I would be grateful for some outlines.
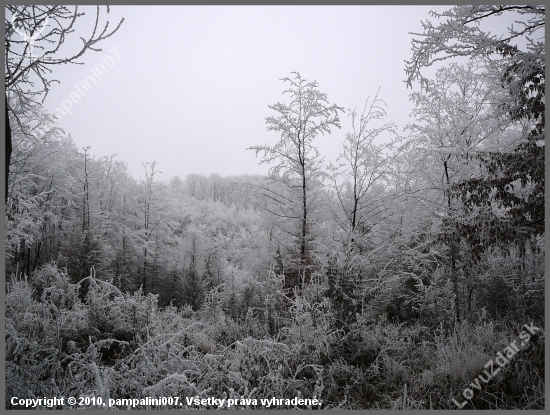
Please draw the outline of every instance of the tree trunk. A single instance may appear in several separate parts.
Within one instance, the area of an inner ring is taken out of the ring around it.
[[[453,285],[455,296],[455,308],[457,321],[460,321],[460,308],[458,286],[458,279],[456,263],[456,254],[458,249],[457,244],[455,239],[457,236],[456,230],[455,228],[455,233],[453,236],[451,244],[451,277]],[[444,164],[447,186],[450,189],[450,177],[449,177],[447,161],[445,161]],[[450,193],[448,193],[447,196],[448,209],[449,215],[453,214],[452,210],[451,197]],[[453,216],[452,220],[456,227],[456,218]],[[448,160],[450,156],[446,159]]]
[[[30,265],[31,251],[31,247],[27,247],[27,251],[26,266],[26,275],[29,276],[30,276]]]
[[[306,259],[306,247],[307,225],[307,205],[306,186],[306,182],[305,171],[303,171],[302,179],[303,201],[302,199],[303,207],[303,213],[302,222],[301,237],[300,258],[299,277],[299,290],[301,291],[303,287],[304,279],[305,275]],[[303,268],[303,274],[301,273]]]
[[[147,246],[145,246],[144,249],[143,271],[143,276],[142,285],[143,293],[145,296],[146,291],[147,275]],[[146,245],[148,241],[148,237],[145,242]]]
[[[9,119],[7,94],[5,97],[5,201],[7,204],[8,196],[8,186],[9,170],[11,158],[12,150],[12,136],[10,124]]]

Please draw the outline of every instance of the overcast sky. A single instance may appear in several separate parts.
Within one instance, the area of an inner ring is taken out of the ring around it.
[[[113,25],[122,17],[126,19],[119,31],[101,44],[102,52],[87,52],[82,59],[83,65],[55,67],[52,77],[62,82],[52,88],[44,105],[51,112],[70,96],[98,64],[111,64],[100,69],[104,74],[60,122],[60,126],[71,135],[78,147],[89,146],[95,156],[118,154],[118,159],[128,163],[130,173],[136,178],[143,177],[142,161],[157,161],[162,180],[194,173],[229,175],[244,174],[266,174],[268,166],[258,164],[259,159],[247,146],[276,142],[278,133],[266,131],[265,117],[276,114],[267,106],[283,99],[284,84],[280,79],[297,70],[305,79],[318,81],[320,90],[328,94],[329,101],[345,108],[363,108],[366,99],[381,87],[380,95],[387,103],[388,119],[404,128],[412,108],[405,83],[404,60],[411,57],[411,32],[421,32],[420,21],[428,19],[430,10],[445,10],[451,7],[421,6],[184,6],[164,7],[140,6],[115,6],[108,16]],[[350,118],[342,115],[342,130],[334,129],[332,135],[318,137],[318,149],[330,159],[334,159],[340,151],[345,133],[350,130]],[[88,33],[87,27],[77,27],[75,39]]]

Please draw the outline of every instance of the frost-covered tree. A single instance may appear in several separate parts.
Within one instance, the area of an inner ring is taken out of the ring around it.
[[[442,219],[441,238],[447,246],[448,270],[454,284],[456,301],[459,302],[458,287],[459,263],[465,264],[471,250],[460,246],[465,225],[465,214],[462,204],[450,191],[452,186],[479,173],[479,163],[473,163],[472,158],[491,150],[513,146],[517,139],[513,133],[507,130],[510,124],[508,119],[497,115],[498,105],[505,91],[497,86],[484,60],[475,59],[462,66],[454,63],[437,71],[436,79],[427,81],[425,89],[411,94],[411,99],[417,107],[412,111],[416,119],[409,127],[415,140],[414,146],[418,164],[417,173],[427,172],[426,177],[427,184],[432,190],[432,204],[431,211],[434,216]],[[473,243],[471,248],[479,250],[484,245]],[[458,302],[455,309],[459,311]]]
[[[363,111],[359,117],[356,110],[349,111],[352,121],[352,132],[347,133],[343,146],[343,151],[337,160],[336,165],[330,164],[331,177],[339,206],[344,215],[343,221],[336,217],[347,238],[346,243],[360,243],[361,239],[384,217],[382,213],[384,209],[383,184],[387,179],[396,158],[402,151],[404,147],[397,136],[395,123],[382,121],[386,115],[385,102],[380,99],[377,93],[372,101],[367,100]]]
[[[464,195],[463,201],[473,208],[479,208],[491,195],[501,208],[507,212],[505,219],[495,217],[491,225],[491,233],[514,239],[525,233],[539,235],[544,232],[544,173],[545,47],[544,33],[545,25],[545,5],[516,6],[512,5],[482,5],[478,6],[459,6],[440,14],[432,12],[432,16],[446,20],[435,27],[431,22],[423,23],[424,32],[413,34],[419,38],[413,39],[413,58],[406,62],[407,83],[410,87],[414,81],[419,80],[422,86],[429,89],[429,80],[423,75],[422,70],[440,61],[461,57],[471,59],[484,59],[495,80],[494,89],[505,87],[508,93],[495,104],[500,104],[494,113],[495,117],[507,116],[510,121],[522,127],[524,131],[515,147],[495,149],[477,157],[483,166],[485,177],[471,177],[453,187],[457,196]],[[493,34],[481,29],[486,20],[516,13],[518,20],[502,34]]]
[[[411,87],[414,81],[420,81],[421,85],[425,86],[428,79],[423,75],[422,70],[438,62],[460,57],[473,58],[490,56],[494,59],[502,58],[503,52],[512,51],[517,52],[508,56],[512,61],[519,62],[529,56],[544,55],[545,5],[518,6],[514,5],[460,5],[442,13],[430,12],[431,16],[440,19],[444,19],[438,26],[429,21],[422,22],[423,33],[412,33],[415,37],[412,41],[413,58],[406,61],[407,84]],[[481,25],[485,20],[505,14],[517,13],[516,29],[512,24],[505,33],[500,35],[482,30]],[[521,53],[511,42],[522,40],[527,41],[527,50]],[[530,58],[528,63],[533,63]]]
[[[282,185],[283,191],[279,191],[265,188],[265,196],[273,200],[274,204],[271,213],[295,224],[295,230],[289,232],[296,238],[299,252],[298,275],[298,287],[302,286],[304,268],[308,262],[308,254],[311,223],[310,219],[314,206],[315,192],[325,176],[323,169],[323,159],[313,142],[319,134],[330,133],[331,126],[341,127],[337,111],[344,111],[335,104],[329,105],[326,94],[321,92],[316,81],[308,82],[296,71],[293,78],[286,77],[281,80],[290,85],[282,94],[289,94],[290,104],[278,103],[268,107],[279,114],[266,118],[267,130],[280,133],[280,138],[275,145],[261,145],[249,147],[257,153],[263,153],[262,163],[273,164],[269,172],[270,179]]]
[[[154,194],[155,190],[155,181],[154,183],[155,174],[162,173],[154,169],[157,162],[153,161],[152,163],[145,162],[143,163],[145,174],[145,178],[142,184],[143,196],[143,237],[143,276],[142,283],[144,292],[146,292],[148,285],[148,268],[149,264],[148,257],[151,253],[155,256],[155,248],[156,244],[152,237],[153,232],[160,222],[158,218],[154,218],[154,214],[158,214],[158,205],[156,210],[153,205],[156,198]]]
[[[49,79],[48,75],[56,65],[71,63],[79,64],[78,60],[87,50],[102,51],[96,47],[98,43],[113,35],[120,28],[123,18],[112,31],[107,20],[102,29],[100,21],[101,8],[97,5],[95,23],[90,36],[80,37],[83,45],[61,57],[58,50],[63,49],[68,37],[75,32],[75,23],[86,14],[78,10],[78,5],[72,10],[68,7],[60,5],[49,6],[41,5],[7,5],[6,9],[5,28],[5,87],[6,91],[5,102],[6,106],[5,111],[6,116],[5,137],[6,154],[5,177],[6,191],[4,199],[8,199],[8,180],[10,172],[10,157],[13,149],[11,126],[9,120],[10,105],[8,97],[16,93],[23,104],[30,105],[39,97],[47,93],[52,83],[59,82],[53,79]],[[105,12],[109,13],[108,5]]]
[[[452,268],[458,270],[457,259],[460,250],[462,267],[466,276],[480,273],[475,267],[482,263],[488,247],[497,246],[507,252],[512,242],[524,256],[531,239],[544,234],[544,125],[545,46],[544,42],[545,6],[483,6],[458,6],[441,14],[431,13],[434,17],[446,19],[437,26],[429,22],[423,23],[424,32],[414,34],[412,59],[407,61],[406,72],[409,87],[416,81],[420,81],[422,91],[414,95],[427,97],[423,104],[426,108],[438,104],[437,96],[449,95],[440,91],[433,91],[434,83],[425,76],[423,69],[445,60],[459,58],[459,63],[466,61],[468,67],[481,65],[472,80],[479,79],[484,83],[485,98],[475,94],[476,88],[468,88],[473,94],[461,94],[474,105],[463,106],[464,99],[449,102],[453,111],[444,116],[436,107],[431,112],[448,119],[451,123],[433,123],[434,131],[442,131],[440,148],[449,155],[448,161],[443,163],[444,170],[445,200],[448,212],[443,220],[450,227],[446,233],[446,239],[455,254],[451,256]],[[482,29],[489,20],[497,21],[504,14],[517,16],[517,21],[502,33],[493,34]],[[475,284],[471,284],[466,277],[469,310]],[[531,240],[530,246],[537,245]]]
[[[54,124],[40,140],[33,140],[29,133],[50,123],[50,118],[39,104],[35,104],[30,107],[33,111],[25,111],[16,96],[11,101],[12,107],[11,119],[14,148],[12,155],[12,173],[8,182],[9,202],[6,206],[6,264],[9,269],[12,262],[28,275],[40,264],[40,256],[54,248],[57,243],[55,236],[62,207],[55,196],[62,188],[62,183],[65,178],[64,169],[72,154],[67,148],[66,142],[59,129]]]

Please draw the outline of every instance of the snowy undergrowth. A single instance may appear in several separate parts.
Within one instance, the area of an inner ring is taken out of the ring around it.
[[[358,409],[362,408],[411,409],[429,408],[454,409],[451,399],[458,396],[482,371],[484,364],[513,340],[514,330],[486,320],[475,324],[464,322],[453,327],[427,327],[420,324],[394,324],[382,319],[377,321],[358,315],[357,321],[345,329],[336,327],[330,303],[315,286],[308,287],[301,295],[287,298],[287,314],[268,315],[276,312],[250,308],[244,318],[235,320],[228,316],[213,290],[207,297],[205,307],[198,312],[171,306],[159,308],[156,295],[123,294],[110,284],[91,277],[72,285],[66,273],[50,263],[34,274],[32,279],[13,278],[6,296],[6,396],[23,396],[30,398],[48,396],[100,396],[105,399],[175,396],[231,398],[319,398],[323,401],[322,408]],[[540,334],[530,348],[516,361],[514,374],[505,368],[471,403],[478,408],[542,407],[543,401],[544,334]]]

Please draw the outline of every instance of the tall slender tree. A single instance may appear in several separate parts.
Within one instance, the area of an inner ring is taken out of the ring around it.
[[[248,148],[258,153],[264,153],[261,163],[274,164],[270,169],[269,176],[274,182],[282,184],[286,194],[276,190],[265,188],[265,195],[275,202],[273,213],[280,217],[293,222],[297,225],[293,234],[299,246],[298,286],[303,287],[305,267],[308,262],[308,242],[310,235],[310,216],[314,207],[312,203],[314,188],[321,183],[325,175],[323,168],[323,159],[313,142],[319,134],[330,133],[331,126],[341,127],[338,112],[344,110],[335,104],[329,105],[326,93],[319,92],[317,81],[308,82],[296,71],[293,78],[286,77],[281,80],[290,86],[282,92],[290,97],[290,104],[278,103],[268,107],[279,114],[266,118],[267,130],[280,133],[280,138],[273,147],[267,144]]]
[[[358,118],[357,110],[349,111],[352,121],[352,131],[346,134],[342,152],[335,164],[330,163],[331,177],[340,209],[344,214],[344,221],[335,216],[345,234],[346,243],[351,243],[352,246],[368,233],[369,229],[383,217],[382,212],[384,205],[381,188],[374,190],[377,185],[382,184],[391,171],[394,159],[402,152],[404,147],[397,136],[395,123],[389,122],[380,123],[386,115],[384,102],[378,96],[378,91],[371,103],[368,98],[363,111]]]
[[[143,164],[145,172],[144,191],[143,207],[144,211],[144,222],[143,261],[143,291],[146,292],[147,282],[148,260],[148,256],[150,249],[149,244],[150,246],[151,233],[153,229],[151,218],[152,209],[151,208],[151,204],[153,199],[154,179],[155,174],[160,172],[155,170],[156,161],[151,162],[153,163],[144,162]]]

